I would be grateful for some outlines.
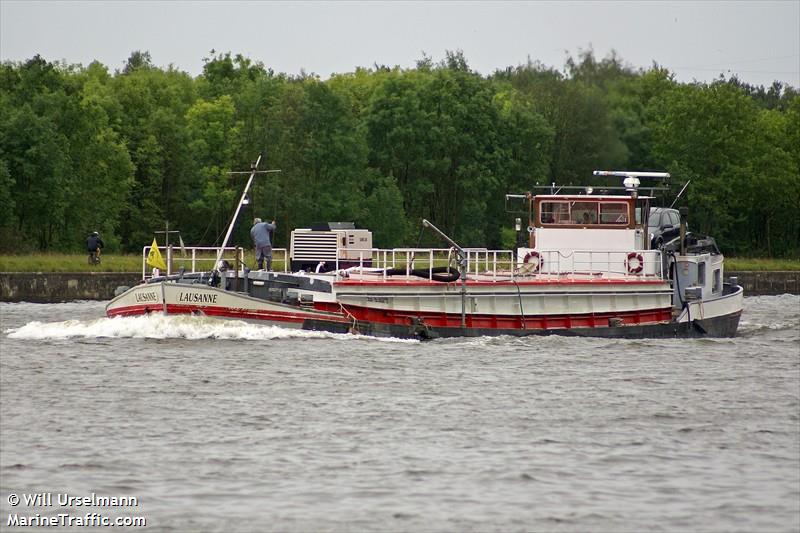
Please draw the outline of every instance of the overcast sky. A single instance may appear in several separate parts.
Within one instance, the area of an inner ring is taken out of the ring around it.
[[[22,62],[38,53],[48,60],[87,65],[96,59],[113,70],[120,68],[133,50],[149,51],[155,65],[172,66],[197,76],[209,51],[240,53],[278,72],[297,74],[302,70],[326,78],[333,73],[351,72],[358,66],[382,65],[412,67],[425,53],[437,62],[447,50],[462,50],[471,68],[487,75],[496,69],[525,63],[528,58],[561,69],[567,56],[592,47],[599,59],[613,50],[633,67],[649,67],[654,61],[675,73],[679,81],[710,80],[725,72],[750,83],[769,85],[776,79],[800,88],[800,0],[779,1],[649,2],[504,2],[500,1],[396,2],[345,2],[179,1],[175,2],[123,1],[32,1],[0,0],[0,59]]]

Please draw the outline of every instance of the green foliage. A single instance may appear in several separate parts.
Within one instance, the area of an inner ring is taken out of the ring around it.
[[[405,245],[405,238],[408,232],[408,224],[406,215],[403,208],[403,196],[394,178],[378,176],[373,174],[367,187],[367,195],[364,206],[364,215],[360,221],[362,226],[373,230],[374,241],[380,243],[381,247],[399,247]]]
[[[725,248],[737,255],[777,254],[782,256],[797,254],[800,237],[797,214],[800,203],[800,180],[796,150],[788,141],[791,135],[791,118],[772,110],[759,109],[758,104],[742,90],[728,83],[716,83],[709,85],[676,86],[657,100],[653,100],[649,109],[654,139],[652,152],[655,158],[675,175],[693,181],[687,195],[694,229],[715,235]]]
[[[768,88],[750,86],[734,78],[707,84],[678,84],[667,69],[633,70],[614,54],[598,60],[590,49],[568,59],[562,72],[531,61],[484,77],[472,71],[462,51],[447,51],[441,62],[424,55],[415,68],[360,68],[323,81],[313,75],[286,76],[238,54],[210,52],[200,77],[154,66],[148,51],[134,50],[122,69],[111,74],[101,63],[71,67],[36,56],[24,63],[0,63],[0,250],[81,251],[88,231],[100,230],[109,251],[138,252],[166,222],[180,230],[185,244],[219,244],[236,206],[246,175],[229,173],[248,169],[260,152],[263,168],[281,169],[282,173],[257,176],[248,208],[240,215],[231,245],[250,246],[249,229],[252,216],[278,220],[277,246],[286,246],[291,229],[322,221],[353,221],[374,231],[375,246],[418,245],[421,218],[429,219],[465,246],[512,247],[511,215],[504,211],[503,194],[524,192],[537,183],[584,183],[594,168],[669,170],[678,184],[693,180],[682,201],[689,206],[692,229],[714,234],[724,251],[744,256],[800,257],[800,98],[796,89],[777,82]],[[439,244],[428,231],[419,244]]]

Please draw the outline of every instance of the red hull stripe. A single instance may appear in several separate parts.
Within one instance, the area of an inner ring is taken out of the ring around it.
[[[257,311],[211,306],[203,307],[169,304],[167,313],[172,314],[190,314],[199,310],[207,316],[280,322],[298,324],[307,319],[319,319],[343,323],[351,323],[350,316],[360,320],[387,324],[410,325],[414,319],[422,319],[426,325],[433,327],[460,327],[461,321],[460,314],[408,312],[369,308],[347,305],[348,317],[322,316],[313,314],[267,311]],[[496,329],[556,329],[608,327],[611,319],[620,319],[624,325],[662,323],[671,321],[671,308],[620,312],[596,313],[568,315],[547,315],[527,316],[523,319],[518,315],[466,315],[466,324],[467,328]],[[107,316],[134,316],[161,311],[163,306],[150,304],[131,306],[109,310]],[[334,313],[339,311],[338,304],[318,305],[319,310]]]
[[[214,306],[203,306],[205,307],[173,304],[167,304],[167,314],[192,314],[198,311],[207,316],[292,323],[301,323],[306,319],[321,319],[336,322],[348,323],[352,322],[343,317],[331,316],[323,316],[316,314],[297,312],[299,313],[276,311],[252,310]],[[146,306],[130,306],[108,310],[107,315],[111,317],[118,316],[132,316],[143,315],[153,312],[159,312],[163,310],[163,305],[152,305]]]
[[[111,309],[107,310],[107,317],[122,316],[131,316],[144,315],[153,312],[159,312],[163,310],[163,304],[151,304],[145,305],[135,305]]]
[[[475,314],[466,316],[466,327],[486,329],[550,329],[608,327],[611,319],[620,319],[624,325],[664,323],[672,320],[672,308],[619,312],[593,313],[566,315],[534,315],[522,317],[518,315],[481,315]],[[461,327],[461,315],[452,313],[410,312],[368,308],[359,306],[345,305],[347,312],[359,320],[398,325],[411,325],[413,320],[422,319],[429,327]]]

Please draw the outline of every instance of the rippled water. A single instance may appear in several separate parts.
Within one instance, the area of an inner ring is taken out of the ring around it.
[[[282,330],[278,328],[184,317],[103,318],[103,304],[90,301],[51,305],[0,303],[0,530],[5,528],[10,513],[51,515],[64,509],[8,504],[9,495],[36,493],[138,497],[136,509],[72,508],[76,515],[87,511],[146,516],[149,531],[795,531],[800,528],[800,296],[746,298],[739,338],[719,340],[609,340],[549,337],[440,340],[423,343]]]

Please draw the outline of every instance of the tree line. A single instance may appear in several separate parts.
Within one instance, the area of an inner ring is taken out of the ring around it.
[[[81,250],[89,231],[100,231],[109,250],[136,253],[168,222],[188,245],[219,245],[248,175],[231,172],[248,170],[258,154],[263,154],[261,169],[281,169],[280,173],[259,175],[232,242],[249,247],[248,229],[254,216],[279,222],[275,245],[287,246],[290,229],[322,221],[352,221],[373,231],[376,247],[435,244],[434,237],[420,232],[422,217],[430,220],[465,246],[513,247],[513,216],[506,211],[504,194],[528,192],[535,184],[586,184],[595,168],[670,171],[675,189],[659,198],[656,205],[670,205],[681,184],[692,181],[678,204],[689,206],[691,229],[714,235],[724,252],[742,256],[798,257],[800,253],[800,97],[796,89],[778,82],[767,88],[724,77],[710,83],[678,83],[667,69],[657,66],[634,70],[613,54],[599,61],[590,50],[568,60],[561,71],[532,61],[483,76],[471,70],[462,52],[447,52],[440,62],[424,56],[410,70],[377,65],[324,79],[312,74],[286,75],[239,55],[212,52],[197,78],[174,68],[154,67],[148,52],[135,51],[120,70],[113,72],[97,61],[87,66],[50,62],[41,57],[0,64],[0,250],[17,252]]]

